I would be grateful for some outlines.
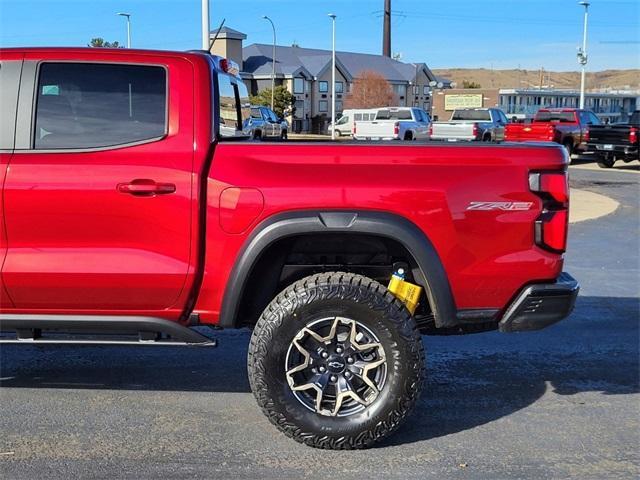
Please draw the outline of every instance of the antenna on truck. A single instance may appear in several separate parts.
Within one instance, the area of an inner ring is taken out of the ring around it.
[[[209,48],[208,51],[210,52],[216,40],[217,39],[221,29],[223,26],[226,20],[227,19],[223,19],[218,29],[217,29],[213,39],[210,40]]]

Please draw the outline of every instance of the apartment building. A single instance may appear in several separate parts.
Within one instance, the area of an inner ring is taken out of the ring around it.
[[[294,132],[322,131],[331,117],[332,100],[331,96],[332,56],[331,50],[314,49],[297,46],[276,46],[275,59],[275,85],[283,85],[296,96],[295,114],[289,119]],[[429,111],[431,104],[431,83],[439,81],[443,88],[451,87],[449,81],[435,76],[425,63],[406,63],[380,55],[337,51],[336,56],[336,116],[342,112],[345,100],[356,78],[364,71],[371,70],[381,75],[391,84],[400,106],[418,106]],[[231,59],[241,66],[241,74],[250,92],[254,94],[263,89],[271,87],[273,63],[273,44],[251,44],[244,47],[245,34],[224,26],[219,32],[212,32],[212,38],[218,34],[211,52]]]

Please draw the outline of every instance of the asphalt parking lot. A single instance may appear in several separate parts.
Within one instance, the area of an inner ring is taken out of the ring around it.
[[[260,412],[251,395],[244,366],[249,332],[220,332],[218,349],[3,346],[0,352],[0,476],[5,479],[64,478],[207,478],[286,479],[315,478],[365,479],[382,478],[492,478],[637,478],[640,474],[639,234],[640,175],[635,164],[602,171],[583,164],[571,168],[571,186],[608,196],[621,204],[612,214],[572,225],[566,267],[581,282],[583,290],[571,318],[540,332],[521,334],[486,333],[461,337],[424,337],[428,358],[428,386],[411,421],[376,449],[351,452],[320,451],[301,446],[279,434]]]

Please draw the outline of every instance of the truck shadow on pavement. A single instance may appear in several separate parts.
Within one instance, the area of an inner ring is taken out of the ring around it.
[[[591,392],[603,395],[626,395],[640,392],[639,378],[640,364],[638,315],[640,304],[638,298],[580,297],[575,311],[570,318],[543,331],[518,334],[502,334],[495,332],[457,337],[426,337],[428,376],[424,393],[410,421],[379,447],[410,443],[448,435],[501,419],[532,405],[543,396],[551,397],[543,404],[575,409],[595,401]],[[40,389],[95,389],[103,391],[132,390],[199,392],[249,392],[245,363],[249,333],[245,331],[220,332],[220,347],[216,349],[161,347],[71,347],[3,346],[0,350],[0,384],[3,389],[21,388]],[[253,399],[247,396],[248,405],[253,404]]]

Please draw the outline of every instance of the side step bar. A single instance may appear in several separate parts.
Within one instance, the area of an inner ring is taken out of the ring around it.
[[[0,314],[0,332],[13,332],[15,337],[0,336],[0,344],[90,344],[123,345],[182,346],[217,346],[217,341],[198,332],[172,321],[160,318],[139,316],[95,316],[73,315],[27,315]],[[137,335],[137,338],[123,338],[123,336]],[[48,334],[43,338],[43,331]]]

